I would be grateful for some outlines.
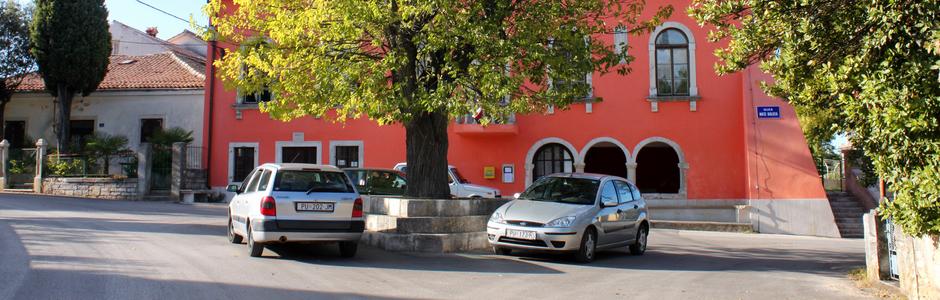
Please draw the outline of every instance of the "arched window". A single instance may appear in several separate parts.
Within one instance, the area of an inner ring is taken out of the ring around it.
[[[686,96],[690,95],[690,84],[689,41],[685,34],[681,31],[675,28],[671,28],[662,31],[657,36],[655,41],[656,79],[656,88],[659,96]]]
[[[541,177],[555,173],[569,172],[573,172],[574,159],[570,151],[563,145],[555,143],[551,143],[543,146],[536,151],[533,162],[534,167],[533,172],[533,182]]]

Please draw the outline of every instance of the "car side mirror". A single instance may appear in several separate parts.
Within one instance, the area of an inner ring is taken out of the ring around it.
[[[234,184],[230,184],[232,185],[228,185],[226,189],[228,192],[232,192],[238,194],[239,192],[238,193],[239,186]]]
[[[521,193],[515,193],[513,196],[514,199],[519,199],[519,198],[521,195]]]
[[[614,207],[619,205],[618,201],[615,199],[611,199],[602,197],[602,204],[601,202],[602,207]]]

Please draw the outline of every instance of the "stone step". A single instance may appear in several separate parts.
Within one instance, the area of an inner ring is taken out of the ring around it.
[[[859,203],[855,202],[831,202],[830,200],[830,206],[834,208],[850,208],[865,209]]]
[[[835,220],[837,224],[841,223],[842,224],[862,224],[862,218],[860,217],[858,218],[836,218]]]
[[[752,224],[748,223],[717,222],[701,221],[674,221],[652,220],[651,222],[653,228],[686,230],[708,231],[731,232],[753,232]]]
[[[439,234],[431,234],[415,233],[409,234],[374,232],[367,231],[363,233],[361,241],[368,245],[389,251],[439,253],[462,252],[477,250],[489,249],[490,246],[487,240],[487,232]]]
[[[509,199],[415,199],[384,197],[371,197],[369,204],[371,213],[399,217],[445,217],[468,216],[489,216],[499,207],[509,201]]]
[[[838,219],[841,218],[849,218],[860,219],[862,218],[864,214],[860,213],[856,213],[838,212],[834,212],[834,217]]]
[[[461,233],[485,231],[489,215],[483,216],[439,217],[400,217],[384,215],[370,214],[366,214],[366,230],[375,232],[398,233]]]

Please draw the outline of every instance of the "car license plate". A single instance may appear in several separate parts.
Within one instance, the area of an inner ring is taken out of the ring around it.
[[[322,212],[333,212],[335,208],[335,203],[329,202],[296,202],[295,207],[296,211],[301,211]]]
[[[530,240],[535,240],[536,238],[536,232],[534,231],[517,230],[511,229],[507,229],[506,236],[512,238]]]

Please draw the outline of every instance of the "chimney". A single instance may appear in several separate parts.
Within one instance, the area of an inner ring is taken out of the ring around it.
[[[149,27],[146,29],[146,33],[152,37],[156,37],[158,33],[157,27]]]

